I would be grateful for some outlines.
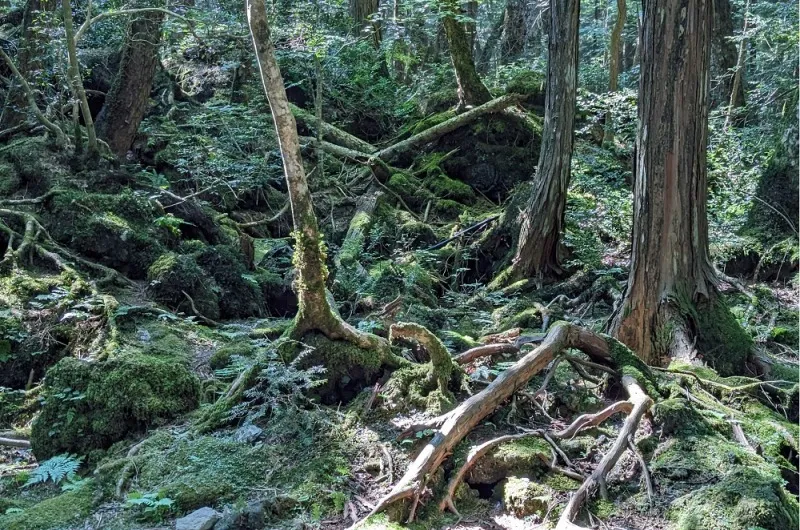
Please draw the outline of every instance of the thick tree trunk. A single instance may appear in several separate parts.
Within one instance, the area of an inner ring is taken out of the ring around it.
[[[521,224],[517,250],[512,264],[514,277],[548,276],[560,273],[558,254],[570,175],[570,168],[574,135],[573,130],[576,102],[578,55],[579,0],[550,0],[550,35],[545,113],[539,164],[534,180],[532,193],[527,206],[520,216]]]
[[[618,82],[621,48],[621,38],[625,23],[627,14],[626,0],[617,0],[617,18],[611,36],[609,50],[609,92],[616,92],[618,88]],[[614,138],[613,118],[610,109],[606,115],[606,127],[603,142],[612,143]]]
[[[732,95],[736,107],[743,106],[745,101],[743,88],[740,84],[735,94],[733,88],[738,56],[736,44],[731,40],[734,35],[734,31],[730,0],[714,0],[714,24],[712,46],[713,58],[722,76],[722,80],[717,98],[717,103],[728,103]]]
[[[350,15],[354,22],[353,31],[358,34],[368,26],[371,30],[373,41],[376,46],[380,44],[381,38],[381,28],[379,23],[372,20],[373,15],[377,13],[379,8],[379,4],[378,0],[349,0],[349,9]]]
[[[521,55],[525,47],[527,29],[525,23],[525,10],[526,2],[523,0],[508,0],[504,11],[503,20],[503,31],[501,43],[501,56],[504,61],[512,61]]]
[[[636,174],[634,186],[634,224],[631,269],[625,296],[612,326],[617,337],[649,364],[658,364],[668,355],[692,359],[695,355],[695,345],[702,350],[712,342],[717,354],[717,368],[724,373],[741,369],[749,349],[747,338],[718,297],[715,285],[715,274],[708,255],[706,147],[708,135],[708,110],[710,42],[712,17],[711,0],[686,3],[679,0],[670,0],[658,3],[646,2],[644,11]]]
[[[158,51],[161,35],[161,25],[165,15],[160,10],[134,15],[128,26],[126,38],[123,48],[119,69],[98,120],[97,130],[99,135],[107,142],[113,153],[120,157],[124,157],[134,140],[147,109],[150,94],[158,65]]]
[[[475,66],[470,40],[464,27],[455,17],[461,12],[458,3],[453,0],[445,0],[444,7],[446,11],[443,21],[444,28],[458,87],[459,107],[482,105],[491,99],[491,95],[479,76]]]

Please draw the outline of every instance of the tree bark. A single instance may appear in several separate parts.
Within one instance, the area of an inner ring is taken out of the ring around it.
[[[736,45],[732,39],[734,31],[730,0],[714,0],[714,24],[712,44],[712,57],[722,76],[722,80],[717,102],[727,103],[733,94],[735,107],[743,106],[745,101],[743,89],[740,85],[735,93],[733,89],[735,73],[738,61],[738,54]]]
[[[508,0],[503,15],[503,30],[501,42],[501,56],[504,61],[512,61],[521,55],[525,47],[527,29],[525,25],[525,8],[526,4],[524,0]]]
[[[165,14],[159,11],[152,11],[133,16],[128,26],[119,69],[98,120],[97,130],[99,135],[107,142],[112,152],[123,158],[133,143],[140,124],[146,113],[150,94],[158,65],[158,51],[161,35],[161,27]]]
[[[550,0],[550,35],[545,113],[539,162],[533,185],[532,193],[527,206],[520,216],[521,225],[517,249],[512,265],[513,277],[538,277],[556,275],[561,273],[558,254],[569,182],[574,134],[573,130],[576,102],[578,55],[579,0]]]
[[[749,18],[748,13],[750,4],[749,0],[748,1],[745,8],[742,35],[739,45],[737,61],[733,78],[728,109],[725,124],[726,129],[730,126],[733,114],[736,108],[744,105],[745,101],[743,82],[743,78],[745,65],[746,45],[747,40],[746,38],[749,25]]]
[[[708,254],[706,147],[708,136],[708,109],[710,42],[712,18],[712,5],[710,0],[685,3],[680,0],[645,3],[642,37],[639,119],[636,172],[634,187],[634,228],[630,276],[624,298],[612,326],[615,336],[648,364],[659,364],[666,355],[692,358],[698,322],[688,325],[687,321],[699,302],[716,300],[715,276]]]
[[[349,9],[350,15],[354,22],[354,33],[359,34],[366,27],[371,28],[373,42],[376,47],[381,43],[381,28],[379,23],[372,20],[372,16],[378,12],[379,4],[379,0],[349,0]]]
[[[443,24],[458,87],[459,109],[468,106],[476,106],[488,102],[491,98],[491,94],[478,75],[474,61],[471,44],[464,26],[455,18],[460,12],[460,8],[456,0],[444,0],[445,15],[443,19]]]
[[[616,92],[618,88],[618,82],[621,48],[621,38],[625,23],[627,14],[626,0],[617,0],[617,18],[611,36],[609,50],[609,92]],[[609,110],[606,115],[606,124],[603,143],[612,143],[614,138],[614,132],[612,112]]]

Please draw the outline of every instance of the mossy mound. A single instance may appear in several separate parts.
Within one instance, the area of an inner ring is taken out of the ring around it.
[[[512,476],[507,478],[503,485],[502,491],[503,505],[507,511],[519,517],[535,516],[540,521],[548,511],[549,506],[552,496],[552,492],[548,486],[533,482],[529,478]]]
[[[551,456],[551,450],[549,444],[544,440],[533,437],[529,437],[502,444],[477,461],[467,474],[466,479],[467,484],[493,484],[508,476],[526,476],[533,477],[543,475],[549,468],[549,463]]]
[[[160,256],[148,269],[147,277],[149,282],[148,291],[154,300],[169,307],[176,308],[185,306],[187,311],[191,311],[184,292],[191,296],[198,311],[205,316],[212,319],[218,319],[220,315],[218,290],[213,281],[196,262],[193,256],[169,252]]]
[[[669,516],[679,530],[751,530],[755,528],[774,529],[789,529],[798,527],[798,507],[797,500],[789,496],[782,487],[780,481],[756,468],[740,468],[725,476],[721,481],[713,485],[700,488],[678,499],[673,503]]]
[[[50,187],[52,183],[65,175],[67,165],[64,161],[62,152],[52,149],[48,142],[42,137],[24,137],[16,140],[0,148],[0,161],[5,169],[0,170],[0,194],[9,195],[18,190],[24,189],[26,193],[35,196],[44,194]]]
[[[94,493],[91,483],[82,486],[76,490],[65,492],[37,503],[29,507],[23,508],[19,511],[5,515],[0,514],[0,528],[7,530],[49,530],[73,528],[79,527],[78,523],[87,517],[91,512],[93,505]]]
[[[167,228],[158,225],[155,220],[161,216],[154,203],[145,196],[127,190],[117,194],[86,193],[77,191],[61,191],[46,201],[43,221],[53,238],[70,248],[119,271],[134,279],[144,278],[149,267],[165,249],[165,244],[173,237]]]
[[[165,423],[179,414],[197,408],[200,386],[197,378],[187,367],[184,359],[179,356],[152,354],[124,353],[103,362],[91,363],[69,357],[61,360],[47,372],[43,394],[45,399],[41,413],[32,426],[31,441],[34,452],[39,460],[65,452],[91,456],[94,451],[107,448],[113,443],[137,432]]]
[[[530,70],[523,70],[518,72],[510,78],[506,85],[506,92],[510,94],[520,94],[526,97],[525,104],[537,107],[544,107],[546,91],[546,76],[541,72]]]
[[[209,364],[212,369],[219,370],[228,367],[233,361],[237,357],[249,358],[254,356],[255,352],[253,346],[248,342],[238,342],[236,343],[224,346],[216,350],[209,359]]]

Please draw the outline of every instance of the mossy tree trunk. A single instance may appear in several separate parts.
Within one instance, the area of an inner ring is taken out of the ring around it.
[[[134,140],[146,111],[158,63],[158,51],[161,35],[161,27],[165,14],[159,10],[134,15],[128,26],[119,69],[98,121],[98,133],[108,144],[112,152],[118,156],[124,157]]]
[[[455,18],[462,13],[458,2],[454,0],[444,0],[443,5],[444,13],[443,24],[458,87],[459,107],[472,106],[477,106],[487,102],[491,99],[491,94],[478,75],[474,61],[471,42],[467,33],[462,23]]]
[[[616,92],[618,88],[618,79],[620,67],[622,32],[624,28],[627,12],[626,0],[617,0],[617,18],[614,26],[612,30],[609,49],[609,92]],[[606,115],[606,126],[603,141],[606,143],[612,143],[614,138],[614,132],[612,112],[609,110]]]
[[[99,152],[99,148],[94,124],[80,71],[80,66],[77,54],[77,48],[73,23],[71,2],[68,0],[62,0],[62,13],[65,31],[65,37],[67,42],[68,60],[68,75],[73,97],[78,100],[87,133],[88,152],[89,156],[96,156]]]
[[[550,0],[550,34],[545,114],[539,162],[531,195],[526,208],[520,215],[521,224],[518,244],[512,267],[514,277],[537,277],[557,275],[561,272],[558,255],[569,181],[574,134],[573,130],[576,102],[578,55],[579,0]]]
[[[736,370],[736,364],[744,365],[748,340],[720,300],[715,285],[715,274],[708,255],[706,147],[708,136],[709,67],[712,6],[710,2],[686,2],[671,0],[656,4],[648,1],[644,11],[637,147],[637,167],[634,186],[634,224],[631,269],[625,296],[612,326],[616,337],[649,364],[657,364],[667,355],[692,358],[696,347],[713,340],[745,342],[741,345],[717,344],[713,347],[730,358],[724,359],[725,372]]]
[[[527,28],[525,22],[525,16],[526,2],[519,0],[508,0],[503,14],[503,30],[500,50],[502,59],[506,61],[512,61],[521,55],[524,49],[527,33]]]
[[[294,258],[297,274],[295,288],[298,298],[298,312],[290,332],[291,338],[300,338],[309,331],[320,331],[329,338],[347,340],[362,348],[378,350],[380,354],[389,355],[388,342],[374,335],[360,332],[342,320],[335,311],[327,292],[326,285],[327,276],[326,255],[303,165],[295,120],[288,102],[281,73],[274,54],[264,0],[246,0],[247,17],[263,84],[269,103],[275,126],[284,167],[293,222],[295,243]]]
[[[379,4],[378,0],[349,0],[348,6],[350,15],[354,22],[353,30],[355,34],[360,34],[365,28],[369,27],[372,35],[373,44],[378,47],[381,41],[381,27],[379,23],[372,20],[373,15],[378,14]]]

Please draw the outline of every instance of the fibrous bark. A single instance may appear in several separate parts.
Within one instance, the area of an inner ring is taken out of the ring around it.
[[[525,21],[525,12],[526,2],[522,0],[508,0],[503,15],[503,29],[500,47],[501,58],[505,61],[512,61],[522,54],[526,42],[527,32]]]
[[[513,277],[536,277],[560,274],[558,254],[570,175],[570,168],[574,135],[573,130],[576,102],[578,51],[579,0],[551,0],[550,5],[551,32],[549,50],[545,114],[539,163],[534,179],[533,189],[526,208],[520,215],[520,231],[517,249],[513,262]]]
[[[727,342],[714,346],[730,358],[721,360],[727,367],[716,366],[722,372],[736,371],[735,363],[743,364],[748,340],[717,295],[714,271],[709,260],[708,246],[706,151],[708,132],[709,59],[712,12],[710,2],[685,2],[671,0],[658,3],[646,3],[644,13],[636,174],[634,186],[634,224],[631,269],[626,293],[613,325],[616,337],[649,364],[657,364],[667,355],[694,358],[695,344],[703,347],[707,331],[717,333],[713,342]]]
[[[158,63],[158,51],[161,35],[161,25],[165,15],[160,11],[152,11],[134,15],[128,26],[119,68],[111,89],[106,98],[105,104],[98,119],[97,132],[108,144],[112,152],[118,156],[123,157],[132,145],[146,111]]]

